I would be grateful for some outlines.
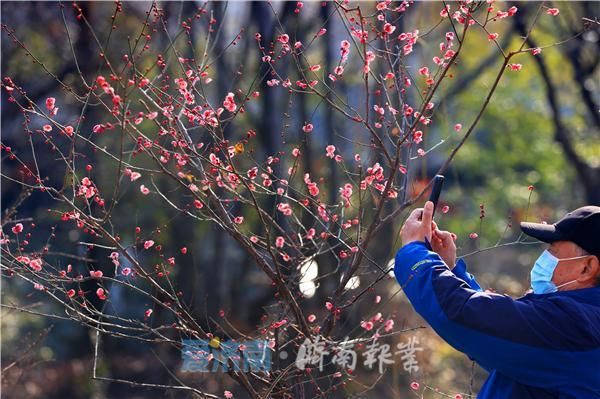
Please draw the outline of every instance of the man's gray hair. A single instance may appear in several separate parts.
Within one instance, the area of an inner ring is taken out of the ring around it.
[[[589,252],[577,245],[577,246],[579,249],[579,255],[582,256],[587,255],[591,255]],[[598,275],[597,279],[596,277],[596,282],[595,286],[600,287],[600,275]]]

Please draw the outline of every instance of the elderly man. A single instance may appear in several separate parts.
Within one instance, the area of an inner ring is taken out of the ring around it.
[[[444,340],[479,364],[490,373],[477,398],[509,399],[544,398],[576,399],[600,398],[600,206],[586,206],[569,213],[555,224],[521,223],[521,228],[526,234],[550,244],[537,260],[531,271],[531,291],[519,298],[483,291],[468,271],[463,260],[456,261],[456,248],[453,233],[439,230],[432,219],[433,203],[428,201],[423,208],[413,210],[400,231],[403,246],[395,256],[395,276],[414,308]]]

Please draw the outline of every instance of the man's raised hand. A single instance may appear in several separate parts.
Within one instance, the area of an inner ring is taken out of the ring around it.
[[[403,245],[405,245],[417,241],[424,242],[426,238],[431,243],[433,226],[433,202],[427,201],[425,204],[424,208],[418,208],[413,211],[406,220],[400,232]]]
[[[432,235],[431,246],[434,251],[439,254],[442,259],[448,266],[451,270],[455,266],[456,262],[456,245],[455,243],[456,235],[452,233],[447,231],[439,230],[436,225]]]

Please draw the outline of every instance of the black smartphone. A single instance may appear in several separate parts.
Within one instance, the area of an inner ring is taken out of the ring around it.
[[[432,190],[428,201],[432,201],[434,203],[433,214],[434,215],[435,213],[442,188],[444,181],[444,176],[442,175],[436,175],[434,178]]]

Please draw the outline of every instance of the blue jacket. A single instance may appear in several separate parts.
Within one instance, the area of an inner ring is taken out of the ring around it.
[[[487,370],[490,374],[477,397],[487,399],[540,399],[544,398],[569,399],[600,398],[600,287],[543,294],[529,293],[515,300],[507,295],[484,292],[471,274],[467,273],[465,264],[461,259],[451,271],[429,245],[423,242],[412,242],[401,248],[396,254],[394,272],[397,280],[415,309],[443,339]]]

